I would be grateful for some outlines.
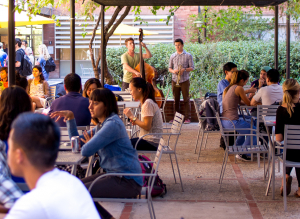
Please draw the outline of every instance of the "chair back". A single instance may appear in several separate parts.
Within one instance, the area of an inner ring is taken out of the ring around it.
[[[159,144],[158,149],[157,147],[157,152],[156,152],[153,164],[152,171],[151,169],[151,174],[155,174],[155,176],[150,176],[148,183],[148,194],[151,194],[152,189],[156,178],[158,169],[162,154],[163,154],[163,149],[165,145],[163,138],[161,138]]]
[[[162,106],[162,110],[164,110],[168,97],[169,96],[170,88],[169,88],[165,97],[161,99],[163,100],[163,102]]]
[[[300,125],[285,125],[284,141],[283,156],[284,160],[286,160],[286,150],[289,149],[293,149],[300,150]]]
[[[119,113],[118,114],[121,120],[123,121],[124,125],[126,125],[126,119],[124,114],[124,110],[126,107],[126,105],[124,104],[120,105],[118,105]]]
[[[200,119],[200,114],[199,109],[202,103],[202,99],[198,98],[196,98],[193,100],[195,109],[197,116],[197,117],[200,123],[201,120]]]
[[[50,86],[50,96],[54,99],[55,99],[56,93],[56,86]]]
[[[70,139],[68,133],[67,127],[60,127],[61,138],[60,142],[70,142]],[[78,134],[81,135],[82,135],[83,131],[85,130],[89,130],[89,127],[85,126],[77,126]]]
[[[228,140],[225,136],[224,128],[223,127],[221,121],[221,117],[220,119],[219,113],[216,113],[216,118],[220,129],[220,133],[224,141],[226,148],[229,146],[229,142],[226,140]]]
[[[277,108],[280,106],[278,105],[258,105],[257,108],[257,125],[258,127],[260,122],[261,124],[263,121],[263,116],[276,116]]]
[[[173,134],[177,134],[180,133],[182,126],[182,125],[184,121],[184,115],[180,114],[181,113],[176,112],[176,114],[175,114],[171,129],[171,133]]]

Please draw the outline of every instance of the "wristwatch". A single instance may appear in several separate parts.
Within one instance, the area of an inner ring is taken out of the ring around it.
[[[137,117],[133,117],[132,120],[134,123],[137,119]]]
[[[186,71],[186,68],[183,70]]]

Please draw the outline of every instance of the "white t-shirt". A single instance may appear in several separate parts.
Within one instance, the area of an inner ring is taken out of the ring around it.
[[[261,102],[263,106],[264,105],[270,105],[274,103],[274,102],[278,102],[282,100],[283,96],[283,91],[281,86],[277,84],[272,84],[265,87],[260,88],[257,93],[253,97],[256,102]]]
[[[66,172],[58,170],[57,168],[44,174],[37,180],[36,188],[23,196],[16,202],[5,219],[96,219],[100,218],[90,195],[84,185],[80,180]]]
[[[163,133],[163,122],[161,112],[158,106],[153,100],[149,99],[148,99],[142,104],[141,109],[141,120],[144,121],[144,118],[149,116],[153,117],[152,120],[151,129],[148,131],[142,128],[140,129],[140,133],[139,137],[140,137],[146,134],[153,133]],[[146,136],[143,138],[151,143],[158,144],[160,139],[160,136],[156,136],[148,135],[150,136]]]

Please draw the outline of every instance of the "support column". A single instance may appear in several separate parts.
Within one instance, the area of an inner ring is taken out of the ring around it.
[[[290,15],[286,15],[286,78],[289,79],[290,77]]]
[[[104,45],[105,40],[104,27],[105,19],[104,14],[105,6],[103,5],[101,5],[101,15],[100,13],[101,19],[101,84],[104,88],[104,69],[105,67],[104,62],[105,62],[104,58],[104,54],[105,50]]]
[[[274,68],[278,70],[278,6],[275,6],[275,35],[274,40],[275,38],[274,53],[274,64],[275,64]]]
[[[15,85],[15,16],[14,12],[15,2],[14,0],[9,0],[8,5],[8,49],[9,60],[8,67],[8,82],[9,86]]]
[[[70,0],[70,73],[75,73],[75,0]]]

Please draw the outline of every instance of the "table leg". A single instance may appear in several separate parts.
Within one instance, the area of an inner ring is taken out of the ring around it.
[[[77,165],[72,165],[71,175],[77,176],[76,175],[77,169]]]
[[[275,197],[275,150],[273,142],[272,144],[272,198],[274,201]]]

